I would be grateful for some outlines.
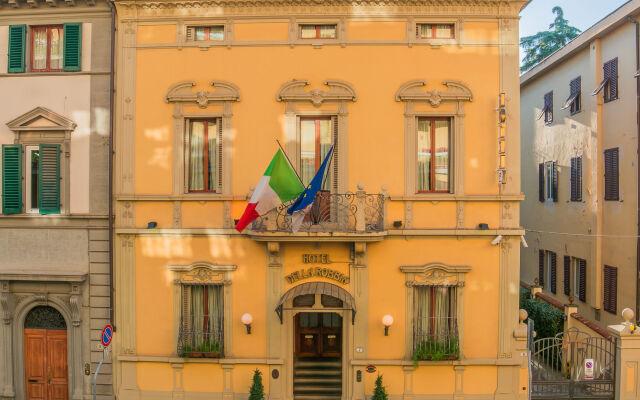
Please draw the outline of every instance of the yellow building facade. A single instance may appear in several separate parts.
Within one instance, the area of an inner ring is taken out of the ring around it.
[[[519,224],[520,172],[518,49],[518,14],[526,1],[437,1],[328,2],[324,1],[250,2],[117,1],[115,181],[115,325],[113,363],[116,395],[122,399],[246,399],[254,370],[260,370],[268,399],[368,399],[372,394],[379,373],[391,399],[526,399],[528,388],[525,330],[518,313],[519,262],[522,230]],[[291,232],[291,220],[281,207],[258,219],[240,234],[233,228],[278,147],[277,139],[306,186],[332,144],[335,149],[324,187],[297,235]]]

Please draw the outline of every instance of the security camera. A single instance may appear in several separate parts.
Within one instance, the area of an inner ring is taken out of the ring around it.
[[[492,245],[498,245],[501,241],[503,237],[502,235],[499,235],[495,237],[491,242]]]
[[[523,247],[528,248],[528,245],[525,239],[524,235],[523,234],[520,238],[521,240],[521,244],[522,242]]]

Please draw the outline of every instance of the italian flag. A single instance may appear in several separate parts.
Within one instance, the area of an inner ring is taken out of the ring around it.
[[[298,197],[304,190],[304,188],[293,168],[280,148],[271,161],[264,174],[260,180],[241,218],[236,225],[236,229],[241,233],[247,225],[257,218],[267,213],[278,206],[282,204]]]

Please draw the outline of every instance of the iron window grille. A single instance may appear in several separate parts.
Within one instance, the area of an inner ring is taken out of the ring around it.
[[[428,361],[455,360],[459,358],[460,350],[458,331],[457,308],[457,296],[458,286],[415,286],[414,291],[413,342],[413,359],[417,361],[424,360]]]
[[[202,285],[182,284],[182,307],[178,339],[177,352],[181,357],[210,358],[224,357],[224,308],[223,285]]]

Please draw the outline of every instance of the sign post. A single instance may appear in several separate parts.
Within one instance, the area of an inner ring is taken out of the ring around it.
[[[108,324],[103,328],[101,336],[101,341],[103,348],[103,354],[101,359],[95,372],[93,380],[93,400],[96,400],[96,386],[97,376],[103,363],[105,358],[109,351],[109,346],[112,340],[113,333],[113,329],[112,325]]]

